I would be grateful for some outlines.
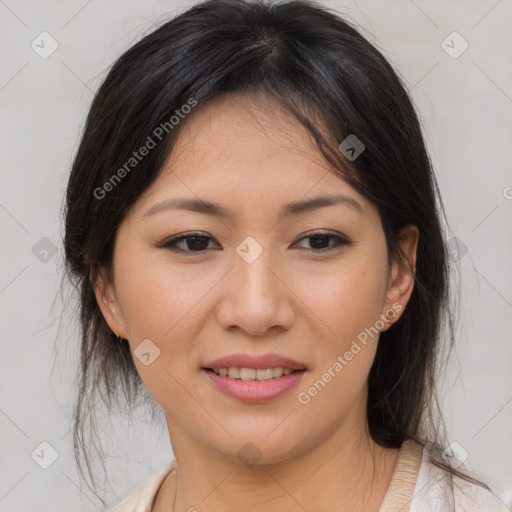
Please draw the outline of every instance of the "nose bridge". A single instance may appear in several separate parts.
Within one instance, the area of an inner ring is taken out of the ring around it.
[[[235,279],[239,282],[240,286],[241,296],[246,299],[249,303],[255,302],[254,306],[262,307],[264,305],[259,302],[267,302],[275,300],[275,296],[276,279],[274,273],[270,270],[275,264],[271,250],[262,246],[254,237],[248,237],[236,248],[235,269]]]
[[[230,273],[230,281],[227,294],[221,308],[219,318],[226,328],[235,325],[252,334],[262,334],[270,328],[278,325],[283,326],[290,323],[293,319],[293,312],[286,289],[278,277],[279,271],[276,267],[276,260],[273,256],[271,249],[265,248],[252,237],[247,237],[236,249],[233,261],[233,269]]]

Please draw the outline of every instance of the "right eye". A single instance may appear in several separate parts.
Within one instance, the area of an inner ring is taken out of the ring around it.
[[[213,240],[212,238],[201,233],[188,233],[190,234],[180,235],[167,240],[160,246],[174,252],[185,253],[197,253],[199,254],[207,250],[208,242]]]

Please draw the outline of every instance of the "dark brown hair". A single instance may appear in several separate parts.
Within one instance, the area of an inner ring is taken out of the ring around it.
[[[150,137],[158,127],[166,124],[174,113],[193,99],[196,103],[195,111],[215,97],[232,93],[265,94],[277,99],[308,130],[319,150],[333,170],[377,206],[382,222],[390,261],[401,259],[398,242],[400,230],[410,223],[420,228],[414,290],[403,315],[389,330],[381,333],[376,356],[370,371],[367,414],[371,436],[379,445],[398,448],[407,437],[433,446],[438,465],[446,466],[439,455],[446,442],[436,395],[436,378],[453,343],[453,317],[450,298],[449,262],[442,222],[446,218],[417,115],[403,83],[384,56],[347,22],[331,10],[307,0],[283,2],[235,0],[208,0],[169,20],[135,44],[114,63],[94,97],[71,171],[66,196],[65,227],[65,254],[68,274],[79,296],[81,342],[77,397],[74,414],[74,442],[80,473],[82,453],[94,488],[95,484],[88,456],[89,446],[85,436],[86,424],[94,431],[95,400],[99,399],[110,411],[114,404],[131,409],[138,396],[146,405],[151,401],[137,373],[128,344],[118,342],[106,323],[95,299],[93,285],[99,269],[111,270],[116,231],[130,207],[157,178],[177,136],[187,121],[186,117],[164,133],[157,145],[104,194],[98,192]],[[349,163],[337,146],[352,133],[365,144],[365,149],[357,159]]]

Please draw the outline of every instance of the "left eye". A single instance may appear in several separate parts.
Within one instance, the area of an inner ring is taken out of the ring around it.
[[[313,250],[317,252],[323,252],[334,249],[339,246],[351,244],[346,238],[336,235],[328,233],[315,233],[302,238],[301,240],[310,240],[310,244]],[[335,241],[334,246],[328,244],[329,239],[334,239]],[[327,246],[324,245],[327,243]]]
[[[162,244],[162,247],[166,248],[174,252],[191,253],[201,253],[207,250],[209,241],[214,241],[211,237],[197,233],[185,235],[181,235],[170,239]],[[310,248],[304,248],[316,252],[325,252],[336,248],[343,245],[348,245],[352,242],[341,236],[330,233],[314,233],[300,239],[299,242],[305,240],[310,240]],[[334,244],[329,244],[330,239],[335,240]]]

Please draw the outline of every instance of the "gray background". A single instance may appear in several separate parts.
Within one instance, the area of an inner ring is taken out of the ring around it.
[[[69,422],[74,380],[76,325],[72,311],[59,330],[62,305],[57,295],[62,263],[61,234],[61,206],[69,168],[90,101],[105,72],[115,58],[159,22],[159,17],[179,12],[194,2],[123,0],[60,1],[0,0],[0,33],[2,65],[0,69],[0,129],[1,151],[0,224],[4,242],[1,254],[0,307],[2,318],[0,393],[0,511],[102,511],[98,500],[80,481],[74,464]],[[421,115],[451,227],[459,242],[453,253],[461,268],[462,294],[457,353],[446,376],[442,398],[451,441],[457,442],[469,455],[468,464],[487,480],[505,503],[512,505],[512,338],[512,273],[511,269],[512,227],[511,117],[512,113],[512,0],[451,1],[399,0],[361,2],[324,2],[358,23],[404,77]],[[166,431],[142,418],[133,425],[120,413],[105,430],[108,470],[112,472],[111,506],[173,457]],[[45,471],[30,456],[46,440],[58,453],[58,459]],[[48,31],[60,46],[45,60],[30,45],[44,31]],[[448,37],[452,57],[443,49],[442,42],[455,30],[470,44],[467,50],[456,58],[463,41]],[[55,338],[60,347],[54,367]]]

